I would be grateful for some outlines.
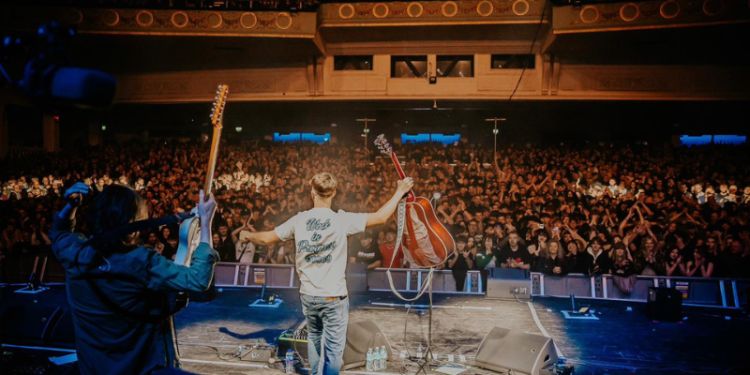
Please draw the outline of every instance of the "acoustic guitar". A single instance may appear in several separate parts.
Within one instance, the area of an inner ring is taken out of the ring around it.
[[[456,246],[453,237],[436,216],[434,208],[428,199],[420,196],[416,196],[412,190],[407,195],[405,206],[405,214],[403,220],[403,236],[401,247],[407,260],[413,265],[424,268],[431,268],[443,264],[446,260],[455,250]],[[389,156],[401,180],[406,177],[397,156],[383,134],[380,134],[374,142],[381,153]]]
[[[228,86],[224,84],[219,84],[217,88],[211,112],[210,121],[213,131],[207,168],[203,190],[206,198],[211,193],[215,170],[218,154],[222,128],[223,128],[223,116],[228,94]],[[174,262],[179,265],[190,266],[192,255],[195,249],[198,247],[200,239],[200,219],[194,214],[193,217],[187,219],[182,222],[179,229],[179,244],[175,256]],[[178,297],[178,304],[187,304],[187,293],[181,293]]]

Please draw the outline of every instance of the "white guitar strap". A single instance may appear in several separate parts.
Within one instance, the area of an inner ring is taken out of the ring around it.
[[[398,252],[402,247],[402,241],[406,215],[406,206],[405,199],[401,199],[397,208],[397,236],[394,250],[386,272],[390,287],[391,290],[397,297],[406,302],[412,302],[418,299],[428,290],[432,280],[434,269],[434,267],[431,267],[427,277],[416,296],[410,299],[405,297],[398,292],[394,284],[391,273],[391,269],[396,258]],[[411,260],[410,252],[404,251],[404,256]]]

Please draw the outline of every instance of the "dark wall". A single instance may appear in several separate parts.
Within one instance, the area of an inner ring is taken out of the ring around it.
[[[410,102],[316,102],[232,103],[231,99],[226,108],[223,133],[226,140],[263,137],[274,132],[308,131],[321,133],[330,132],[342,143],[362,144],[362,125],[354,120],[363,117],[377,118],[377,122],[370,125],[371,137],[384,132],[391,137],[403,133],[434,132],[459,133],[473,143],[492,144],[492,126],[485,118],[499,116],[507,118],[500,128],[498,143],[556,143],[588,140],[610,142],[643,140],[655,142],[668,141],[679,134],[748,134],[745,109],[747,102],[617,102],[591,101],[523,102],[461,102],[437,101],[437,110],[432,101]],[[60,112],[61,147],[65,149],[87,143],[88,125],[99,127],[106,124],[104,139],[110,141],[127,136],[141,136],[146,132],[152,137],[194,137],[211,131],[208,121],[210,103],[183,105],[117,105],[106,111],[69,110]],[[11,106],[8,113],[12,146],[41,147],[41,110]],[[235,131],[236,125],[244,128],[240,134]]]

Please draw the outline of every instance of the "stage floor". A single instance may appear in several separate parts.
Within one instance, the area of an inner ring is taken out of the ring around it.
[[[682,321],[675,323],[649,321],[645,314],[645,304],[611,301],[577,300],[578,306],[587,305],[593,309],[598,320],[566,320],[560,311],[570,309],[569,299],[535,298],[532,302],[491,300],[478,296],[436,295],[434,299],[433,340],[434,351],[444,363],[450,353],[459,364],[462,355],[470,362],[486,332],[495,326],[551,336],[567,363],[575,366],[575,374],[750,374],[747,346],[750,335],[750,317],[747,312],[700,308],[685,308]],[[251,345],[259,341],[274,344],[282,331],[297,326],[303,319],[297,290],[276,291],[284,301],[277,309],[248,307],[261,294],[259,289],[223,289],[212,302],[193,302],[176,316],[177,335],[185,370],[202,374],[280,374],[280,368],[240,360],[234,355],[240,345]],[[414,355],[419,344],[427,345],[428,317],[425,309],[417,306],[407,310],[404,305],[389,293],[371,292],[351,295],[350,321],[373,320],[392,344],[395,354],[387,370],[379,373],[414,374],[418,368],[413,362],[399,360],[399,353],[405,350]],[[46,363],[47,357],[64,353],[40,352],[14,354],[7,347],[0,358],[0,372],[12,374],[65,374],[77,372],[74,365],[57,368]],[[37,304],[55,307],[66,304],[64,288],[57,286],[36,296],[14,294],[15,286],[0,287],[0,307],[6,304]],[[464,374],[488,374],[484,370],[467,368]],[[355,369],[347,373],[365,373],[364,369]],[[424,298],[416,303],[424,306],[428,300]]]
[[[676,323],[654,322],[645,318],[645,304],[610,301],[589,301],[577,299],[577,306],[590,306],[599,320],[565,320],[561,311],[570,309],[569,299],[537,298],[533,302],[491,300],[476,296],[436,295],[434,299],[433,326],[433,350],[444,362],[450,353],[460,365],[461,355],[470,362],[486,332],[495,326],[551,336],[568,364],[574,365],[576,374],[621,374],[750,373],[750,366],[745,362],[747,338],[750,333],[750,319],[744,312],[685,308],[685,319]],[[200,373],[224,374],[254,372],[278,374],[280,370],[237,359],[234,355],[239,345],[248,345],[260,339],[272,344],[282,331],[300,323],[303,319],[297,291],[276,291],[284,301],[278,309],[247,307],[259,296],[260,290],[236,289],[223,289],[214,301],[206,303],[193,302],[175,318],[179,342],[185,369]],[[369,320],[375,322],[391,343],[395,354],[387,373],[414,373],[417,368],[413,362],[399,360],[399,354],[405,350],[414,355],[419,345],[427,343],[428,315],[423,307],[408,309],[389,293],[351,294],[350,321]],[[466,374],[484,374],[489,372],[467,366]],[[349,373],[365,373],[364,369],[354,369]],[[417,304],[425,306],[428,299],[422,298]]]

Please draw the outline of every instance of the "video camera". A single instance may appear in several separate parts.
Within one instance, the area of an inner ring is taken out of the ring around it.
[[[6,35],[0,47],[0,83],[21,91],[39,106],[51,107],[105,108],[111,104],[116,91],[116,80],[114,76],[102,71],[80,67],[71,66],[67,54],[67,43],[76,36],[76,31],[71,27],[65,27],[55,20],[38,27],[34,38]]]

